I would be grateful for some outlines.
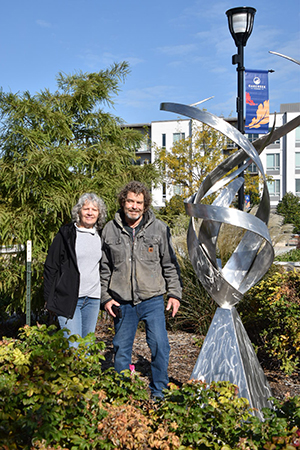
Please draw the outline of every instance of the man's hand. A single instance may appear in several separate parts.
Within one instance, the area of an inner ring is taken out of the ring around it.
[[[120,304],[114,300],[113,299],[109,301],[104,305],[104,307],[105,311],[113,317],[115,318],[116,316],[112,310],[112,307],[113,305],[120,306]]]
[[[174,298],[170,297],[168,300],[167,306],[166,309],[168,312],[172,307],[172,317],[175,317],[176,313],[177,313],[180,306],[180,301]]]

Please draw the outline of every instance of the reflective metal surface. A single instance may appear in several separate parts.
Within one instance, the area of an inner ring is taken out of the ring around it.
[[[186,200],[185,205],[186,211],[191,217],[188,233],[188,248],[191,261],[197,276],[207,291],[220,307],[228,308],[233,306],[240,301],[244,293],[261,279],[272,263],[274,255],[273,247],[267,226],[270,209],[269,195],[262,164],[257,151],[247,138],[236,129],[224,120],[208,112],[184,105],[171,103],[162,103],[161,109],[181,114],[206,124],[217,130],[237,144],[240,148],[220,164],[205,178],[196,195]],[[238,176],[251,162],[256,165],[262,177],[263,187],[261,202],[255,216],[229,207],[244,180]],[[220,228],[222,223],[237,226],[246,231],[241,241],[223,268],[219,266],[217,259],[217,241]],[[211,205],[202,204],[201,200],[213,193],[218,193],[217,197]],[[194,218],[203,219],[197,236]],[[249,160],[238,168],[245,160]]]
[[[208,125],[223,134],[237,144],[239,149],[216,167],[203,181],[197,193],[185,201],[186,212],[191,218],[187,238],[189,255],[196,274],[204,287],[219,306],[202,347],[191,377],[204,380],[208,383],[219,380],[228,381],[238,386],[240,396],[248,399],[256,415],[262,418],[261,408],[273,406],[268,400],[272,395],[268,382],[260,366],[248,336],[234,307],[242,298],[245,292],[257,283],[267,271],[273,262],[274,253],[267,225],[270,211],[269,195],[262,164],[258,155],[268,144],[300,125],[300,116],[251,144],[249,140],[236,129],[224,120],[212,114],[190,106],[172,103],[161,103],[161,109],[184,115]],[[230,207],[244,179],[238,176],[253,162],[261,174],[263,186],[260,204],[255,215],[240,211]],[[223,268],[217,256],[217,240],[222,224],[229,224],[245,230],[243,236]],[[200,202],[210,194],[215,194],[215,200],[210,204],[204,204]],[[196,231],[196,219],[201,219],[198,234]]]
[[[237,313],[235,308],[230,309],[218,308],[214,317],[191,376],[194,379],[200,379],[209,384],[213,381],[228,381],[238,386],[240,396],[247,399],[251,407],[256,409],[256,415],[262,418],[261,408],[266,407],[272,408],[272,403],[268,400],[272,395],[269,385],[262,369],[258,361],[252,344]]]

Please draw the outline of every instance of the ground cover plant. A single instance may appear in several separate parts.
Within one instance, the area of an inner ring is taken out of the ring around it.
[[[284,262],[299,262],[300,260],[300,248],[297,248],[282,254],[275,257],[275,261]]]
[[[9,338],[0,342],[0,448],[4,450],[99,449],[212,449],[219,450],[242,449],[292,450],[300,446],[300,397],[293,397],[281,402],[274,400],[274,410],[265,409],[265,422],[252,415],[247,400],[239,398],[237,387],[226,382],[213,383],[209,386],[199,381],[191,381],[180,387],[171,384],[162,402],[154,403],[150,400],[148,392],[138,373],[129,370],[120,375],[111,370],[101,371],[103,343],[96,343],[93,335],[81,340],[78,349],[70,348],[61,330],[43,325],[23,328],[18,339]]]

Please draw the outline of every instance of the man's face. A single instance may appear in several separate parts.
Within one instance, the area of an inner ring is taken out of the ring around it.
[[[135,224],[135,223],[140,221],[144,212],[144,195],[142,194],[136,194],[132,192],[129,192],[125,200],[123,207],[124,213],[126,217],[126,221],[130,224]]]

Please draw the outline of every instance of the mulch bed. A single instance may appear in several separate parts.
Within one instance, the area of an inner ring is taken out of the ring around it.
[[[171,350],[170,353],[169,368],[168,372],[170,381],[180,386],[189,380],[200,351],[199,347],[195,343],[204,337],[196,334],[180,331],[168,331]],[[274,397],[280,400],[282,400],[289,396],[293,396],[300,395],[300,373],[296,373],[291,376],[287,376],[281,371],[268,368],[262,365],[266,376],[268,380]],[[132,363],[140,374],[141,378],[148,384],[151,376],[151,371],[150,364],[151,358],[149,349],[146,342],[144,331],[139,329],[137,332],[134,343],[132,357]],[[112,344],[113,334],[113,323],[111,319],[103,317],[97,323],[96,334],[97,340],[102,341],[106,344],[106,348],[104,352],[105,360],[102,364],[103,370],[113,366],[113,348]]]

